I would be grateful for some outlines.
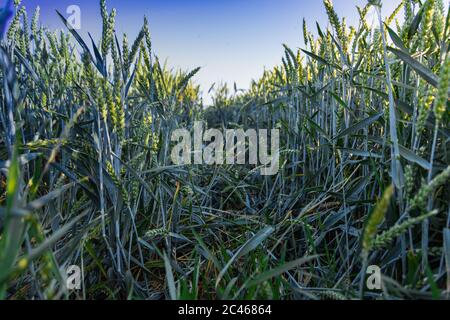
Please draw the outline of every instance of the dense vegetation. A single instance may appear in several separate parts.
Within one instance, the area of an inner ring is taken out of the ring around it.
[[[13,299],[188,299],[373,299],[448,298],[450,294],[449,119],[450,45],[449,13],[442,0],[404,0],[395,12],[388,16],[376,0],[359,9],[360,25],[350,27],[335,13],[331,0],[323,1],[329,17],[329,26],[304,27],[304,48],[296,52],[286,46],[282,64],[253,82],[249,91],[232,93],[224,86],[216,87],[213,107],[202,106],[200,89],[192,79],[198,70],[177,73],[161,64],[152,52],[151,36],[146,19],[136,41],[114,33],[116,11],[109,11],[101,0],[103,36],[85,43],[75,30],[57,33],[40,26],[38,9],[29,21],[26,9],[16,0],[14,14],[0,47],[1,80],[0,145],[0,298]],[[174,166],[170,159],[172,130],[191,127],[200,119],[217,128],[279,128],[281,133],[281,169],[276,176],[261,176],[254,166],[208,165]],[[83,290],[69,293],[65,288],[66,268],[71,265],[82,266]],[[372,264],[381,267],[384,288],[379,291],[366,289],[366,268]],[[367,23],[368,11],[374,6],[381,22],[375,29]],[[1,25],[7,24],[2,11]]]

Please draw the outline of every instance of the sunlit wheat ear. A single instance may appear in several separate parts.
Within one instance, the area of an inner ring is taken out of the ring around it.
[[[428,50],[433,44],[433,35],[430,34],[430,30],[432,30],[433,26],[433,19],[435,7],[435,0],[427,0],[424,5],[424,9],[422,25],[422,38],[424,49],[424,50]]]
[[[392,13],[386,20],[385,23],[387,26],[391,25],[391,24],[403,8],[404,7],[404,3],[401,2]]]
[[[445,28],[445,15],[444,0],[435,0],[435,4],[433,20],[433,27],[435,31],[438,38],[438,41],[442,41],[445,39],[443,39]]]
[[[391,202],[391,199],[394,193],[394,188],[391,184],[384,192],[381,198],[377,203],[374,209],[370,215],[368,219],[364,228],[362,242],[363,255],[367,255],[373,248],[373,241],[376,236],[378,229],[380,225],[383,221],[386,213]]]

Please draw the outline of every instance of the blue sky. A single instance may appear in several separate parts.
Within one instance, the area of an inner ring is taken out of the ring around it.
[[[310,28],[314,27],[317,20],[321,26],[327,26],[327,17],[321,0],[300,0],[108,0],[108,10],[114,7],[118,10],[117,29],[119,35],[125,31],[133,40],[142,25],[144,14],[149,18],[154,50],[161,60],[168,59],[169,65],[187,70],[199,66],[203,68],[195,78],[206,92],[213,82],[225,81],[231,84],[236,81],[238,88],[247,88],[251,80],[260,76],[265,68],[271,68],[279,63],[283,52],[282,43],[294,48],[303,46],[302,33],[302,20],[304,16]],[[55,8],[64,13],[69,5],[77,5],[81,8],[82,20],[81,35],[86,38],[89,30],[98,40],[101,27],[99,23],[99,1],[91,0],[23,0],[22,3],[27,7],[30,17],[37,4],[41,9],[41,23],[53,29],[62,28],[62,24],[56,16]],[[346,16],[350,25],[356,23],[358,16],[355,6],[365,4],[367,0],[334,0],[335,7],[340,17]],[[390,13],[402,0],[384,0],[383,12]]]

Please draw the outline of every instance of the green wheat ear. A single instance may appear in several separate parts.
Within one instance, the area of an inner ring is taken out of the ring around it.
[[[438,211],[435,210],[431,212],[415,218],[411,218],[400,224],[394,226],[388,230],[379,235],[377,235],[371,244],[371,248],[376,249],[380,249],[387,246],[391,242],[398,237],[402,235],[410,228],[428,219],[433,216],[437,215]]]
[[[159,236],[164,236],[164,237],[168,235],[168,231],[164,228],[158,228],[160,229],[155,229],[147,231],[145,234],[144,238],[149,239],[153,239]]]
[[[368,3],[371,5],[377,6],[381,7],[382,3],[381,0],[368,0]]]
[[[377,233],[379,225],[383,222],[384,218],[389,206],[392,197],[394,193],[394,188],[391,184],[384,192],[382,198],[378,202],[375,208],[368,218],[363,234],[362,249],[363,247],[363,254],[368,254],[371,250],[373,246],[373,241]]]
[[[306,21],[303,17],[303,33],[305,46],[309,45],[308,44],[308,34]]]
[[[404,4],[402,1],[396,8],[393,12],[388,18],[386,21],[386,25],[389,26],[395,18],[400,12],[404,5]]]
[[[433,20],[433,27],[435,31],[439,41],[443,40],[445,25],[445,16],[444,12],[445,12],[443,0],[436,0],[435,3],[434,13]]]
[[[344,31],[343,31],[341,23],[337,14],[334,8],[332,0],[324,0],[324,5],[326,9],[330,22],[333,27],[334,28],[338,38],[341,42],[342,45],[344,45],[345,39]]]
[[[436,119],[438,123],[442,123],[442,121],[447,111],[448,94],[448,90],[450,85],[450,56],[448,56],[445,61],[443,65],[442,65],[440,78],[435,105],[435,113]]]
[[[450,165],[445,170],[433,179],[429,184],[425,184],[420,188],[418,192],[415,196],[411,201],[411,209],[418,209],[422,210],[426,207],[426,203],[428,199],[428,196],[445,183],[447,183],[450,176]]]
[[[433,33],[429,31],[432,30],[433,26],[433,20],[435,5],[435,1],[433,0],[429,0],[425,3],[424,7],[424,11],[422,25],[422,37],[423,45],[425,46],[425,50],[431,48],[433,44]]]
[[[333,291],[329,290],[328,291],[324,291],[322,294],[323,297],[328,300],[343,301],[348,299],[343,295],[338,292]]]

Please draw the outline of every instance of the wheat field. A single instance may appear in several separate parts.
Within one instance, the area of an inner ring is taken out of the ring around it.
[[[115,32],[116,11],[108,8],[105,0],[100,1],[102,32],[101,39],[85,39],[60,15],[67,28],[63,33],[50,30],[40,21],[38,9],[32,14],[16,0],[10,22],[4,10],[0,15],[0,27],[5,30],[0,48],[0,299],[220,299],[249,300],[446,299],[450,298],[450,130],[449,125],[450,61],[450,18],[448,5],[441,0],[404,0],[394,12],[386,14],[380,1],[373,0],[358,9],[359,25],[350,26],[336,13],[331,0],[322,1],[330,22],[326,25],[309,26],[303,21],[304,42],[298,51],[284,45],[284,55],[278,66],[252,82],[250,89],[240,92],[223,85],[213,89],[213,106],[202,104],[202,90],[194,81],[199,68],[187,72],[174,70],[159,61],[152,48],[151,27],[146,18],[136,40]],[[171,132],[179,127],[191,130],[197,120],[217,129],[280,129],[280,169],[275,176],[261,176],[254,165],[174,165],[171,159]],[[81,267],[83,285],[81,290],[68,291],[66,268],[74,264]],[[369,266],[380,268],[382,287],[373,290],[366,286]],[[376,27],[368,25],[368,11],[375,8],[379,19]]]

